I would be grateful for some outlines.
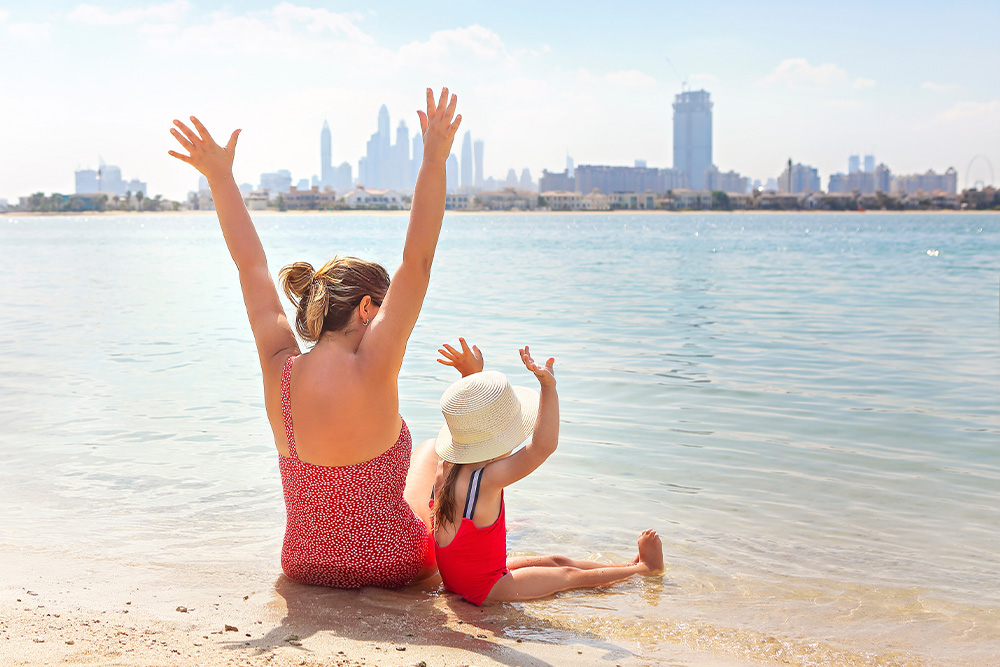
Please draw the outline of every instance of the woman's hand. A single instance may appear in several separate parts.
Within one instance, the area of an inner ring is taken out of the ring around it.
[[[459,351],[447,344],[437,351],[445,358],[436,360],[442,364],[453,367],[460,372],[463,377],[483,371],[484,365],[483,356],[479,349],[474,345],[470,348],[465,339],[460,337],[459,342],[462,349]]]
[[[225,147],[219,146],[201,122],[192,115],[190,119],[197,130],[197,134],[179,120],[173,120],[175,127],[170,130],[172,135],[189,154],[185,155],[174,151],[167,151],[170,155],[193,166],[211,182],[215,179],[223,178],[231,176],[234,157],[238,136],[241,130],[234,131]]]
[[[447,87],[442,89],[440,100],[435,105],[433,90],[429,87],[426,92],[427,100],[427,107],[426,112],[418,110],[423,139],[423,160],[444,163],[451,153],[452,144],[462,119],[461,114],[454,118],[455,109],[457,104],[457,96],[452,94],[449,103]]]
[[[530,355],[529,346],[519,349],[520,356],[526,368],[534,374],[542,387],[551,386],[555,387],[556,383],[554,375],[554,358],[549,358],[543,366],[538,365]]]

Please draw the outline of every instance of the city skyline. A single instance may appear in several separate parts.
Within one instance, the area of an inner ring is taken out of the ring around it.
[[[219,136],[243,128],[235,171],[238,182],[257,182],[260,174],[286,168],[298,179],[320,175],[316,136],[324,121],[329,120],[335,166],[363,155],[374,112],[384,104],[416,135],[416,110],[426,85],[447,85],[457,94],[474,141],[487,143],[484,173],[503,182],[509,168],[534,174],[561,169],[568,153],[579,164],[673,166],[672,101],[683,90],[709,90],[713,104],[712,163],[761,181],[779,176],[789,158],[818,169],[825,184],[830,174],[845,172],[846,155],[875,154],[898,175],[957,169],[960,189],[966,185],[968,162],[981,153],[1000,170],[1000,81],[993,75],[1000,51],[988,28],[1000,19],[1000,5],[984,2],[959,3],[943,14],[938,4],[844,2],[837,13],[780,2],[764,12],[733,3],[713,8],[625,1],[599,23],[515,0],[510,7],[458,6],[451,11],[420,14],[394,3],[376,2],[340,13],[301,4],[249,1],[222,11],[200,1],[78,3],[49,0],[27,5],[0,4],[0,59],[18,65],[0,70],[0,87],[12,97],[0,135],[8,158],[0,163],[0,197],[13,201],[32,192],[73,192],[75,170],[93,167],[96,154],[149,185],[149,192],[180,200],[193,188],[192,174],[167,159],[169,120],[195,113]],[[462,136],[452,151],[461,156]]]

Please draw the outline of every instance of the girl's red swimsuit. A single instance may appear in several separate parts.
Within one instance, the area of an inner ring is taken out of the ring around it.
[[[411,454],[411,436],[404,421],[398,439],[390,449],[374,459],[357,464],[337,467],[320,466],[301,461],[297,455],[290,408],[291,369],[295,357],[290,357],[284,365],[281,384],[281,404],[289,451],[289,457],[280,456],[279,460],[287,517],[281,560],[282,569],[288,577],[303,583],[345,588],[372,586],[391,588],[408,584],[433,555],[429,534],[423,522],[402,498]]]
[[[509,570],[506,565],[507,554],[506,543],[505,510],[502,492],[499,517],[492,525],[481,529],[476,527],[472,519],[477,501],[483,468],[472,473],[468,493],[461,523],[451,542],[443,547],[434,542],[439,571],[446,589],[458,594],[473,604],[482,605],[495,585]]]

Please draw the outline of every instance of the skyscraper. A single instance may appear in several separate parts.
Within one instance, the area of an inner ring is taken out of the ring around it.
[[[713,104],[707,91],[684,91],[675,97],[673,123],[673,167],[686,175],[690,189],[701,190],[705,188],[705,172],[712,164],[712,112]]]
[[[850,155],[849,158],[849,164],[848,173],[852,174],[860,171],[860,157],[857,155]]]
[[[459,161],[453,152],[446,160],[446,192],[456,192],[458,184]]]
[[[484,181],[483,163],[484,153],[484,144],[482,140],[476,140],[474,143],[474,157],[475,163],[474,184],[477,189],[482,189]]]
[[[322,186],[332,186],[334,183],[334,172],[332,162],[332,149],[331,134],[328,123],[325,119],[321,133],[321,162],[320,181]]]
[[[461,180],[460,187],[464,190],[472,189],[473,183],[473,154],[471,132],[467,131],[464,135],[462,144],[461,155]]]
[[[874,155],[864,155],[864,172],[871,173],[875,171],[875,159]]]

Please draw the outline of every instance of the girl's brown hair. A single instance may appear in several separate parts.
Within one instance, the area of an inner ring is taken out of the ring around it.
[[[454,519],[456,511],[455,486],[462,464],[445,462],[445,466],[450,466],[441,489],[440,495],[436,494],[432,513],[433,525],[437,527],[455,523]]]
[[[316,272],[308,262],[296,262],[282,268],[279,273],[279,280],[286,296],[296,306],[295,329],[305,341],[316,342],[324,331],[341,331],[350,321],[351,315],[365,296],[370,296],[375,305],[381,305],[389,286],[390,281],[387,270],[377,263],[353,257],[334,257]]]

